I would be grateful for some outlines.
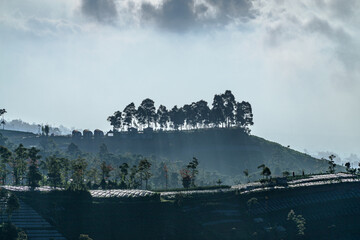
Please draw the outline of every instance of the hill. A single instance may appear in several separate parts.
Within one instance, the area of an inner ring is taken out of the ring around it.
[[[120,133],[111,137],[83,138],[85,137],[76,138],[69,136],[55,136],[47,137],[26,133],[11,131],[0,131],[11,142],[15,144],[23,143],[26,146],[36,146],[41,147],[44,142],[53,142],[59,149],[66,150],[70,143],[75,143],[83,152],[98,153],[100,144],[106,144],[109,151],[113,153],[132,153],[141,154],[144,156],[153,156],[157,159],[166,159],[173,162],[179,161],[185,164],[195,156],[199,159],[201,168],[210,171],[215,171],[223,175],[231,176],[234,179],[245,181],[243,171],[248,168],[251,180],[257,180],[260,176],[258,166],[264,164],[270,168],[273,176],[281,176],[283,171],[295,172],[297,174],[306,173],[313,173],[326,172],[328,168],[328,161],[314,158],[309,155],[299,152],[274,142],[269,141],[259,137],[245,134],[242,129],[230,128],[232,129],[218,128],[213,129],[203,129],[188,131],[179,131],[143,133]]]

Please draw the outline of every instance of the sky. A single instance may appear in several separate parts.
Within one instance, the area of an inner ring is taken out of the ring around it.
[[[21,119],[26,122],[65,126],[77,129],[92,129],[99,128],[105,131],[111,128],[106,119],[117,110],[123,110],[128,103],[133,102],[138,106],[143,99],[152,98],[156,105],[178,106],[202,99],[211,103],[214,95],[230,89],[238,101],[248,101],[252,104],[254,116],[253,134],[301,151],[332,151],[346,156],[352,153],[360,155],[360,20],[360,2],[356,0],[309,0],[295,1],[273,0],[57,0],[0,0],[0,108],[7,109],[6,120]]]

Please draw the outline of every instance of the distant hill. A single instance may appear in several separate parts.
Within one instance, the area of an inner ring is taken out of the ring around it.
[[[281,176],[283,171],[295,172],[297,174],[301,174],[304,169],[305,173],[315,173],[326,172],[328,168],[328,161],[314,158],[307,154],[302,153],[256,136],[247,135],[240,129],[229,129],[219,128],[217,129],[205,129],[189,131],[154,132],[149,134],[139,133],[130,134],[126,133],[111,137],[91,138],[73,138],[69,136],[58,136],[48,137],[47,140],[52,141],[61,149],[66,150],[68,145],[72,142],[76,144],[84,152],[98,152],[99,147],[102,143],[106,144],[110,152],[117,153],[132,153],[141,154],[145,156],[156,156],[157,159],[165,158],[171,161],[180,161],[186,164],[195,156],[199,159],[200,167],[210,171],[216,171],[224,175],[243,180],[245,179],[243,171],[248,168],[250,175],[250,180],[258,180],[260,171],[257,167],[263,163],[270,168],[273,176]],[[11,131],[0,131],[5,136],[12,142],[16,144],[22,143],[26,146],[40,146],[41,140],[45,138],[33,134]],[[336,170],[345,170],[339,165]]]

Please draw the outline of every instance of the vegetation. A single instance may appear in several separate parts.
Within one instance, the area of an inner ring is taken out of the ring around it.
[[[294,211],[292,210],[290,210],[290,212],[288,214],[287,220],[294,222],[295,225],[297,229],[297,234],[300,235],[304,235],[306,227],[305,228],[306,222],[303,216],[301,215],[296,215]]]
[[[131,103],[125,107],[123,111],[117,111],[112,115],[107,118],[114,131],[131,131],[135,129],[144,129],[148,128],[162,130],[183,130],[203,128],[224,127],[228,128],[236,126],[243,129],[247,133],[251,133],[249,128],[253,123],[253,118],[252,109],[250,103],[244,101],[240,102],[236,101],[234,96],[229,89],[222,94],[215,95],[212,104],[212,108],[209,107],[207,102],[203,100],[185,105],[179,108],[175,106],[169,111],[164,105],[160,105],[158,109],[155,108],[154,101],[148,98],[143,101],[136,110],[135,104]]]

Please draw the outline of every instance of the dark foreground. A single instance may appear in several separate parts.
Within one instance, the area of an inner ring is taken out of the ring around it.
[[[78,239],[80,234],[87,234],[94,239],[266,239],[358,239],[360,232],[360,222],[358,218],[360,214],[360,182],[349,182],[324,185],[279,189],[246,193],[235,191],[225,192],[221,194],[213,194],[193,195],[177,194],[173,200],[163,200],[159,194],[146,198],[131,198],[127,200],[116,198],[95,198],[90,195],[84,194],[74,197],[58,191],[44,193],[40,192],[16,192],[20,198],[34,209],[68,239]],[[296,215],[302,215],[303,221],[288,220],[288,214],[292,209]],[[303,226],[303,235],[299,235],[299,224]]]

